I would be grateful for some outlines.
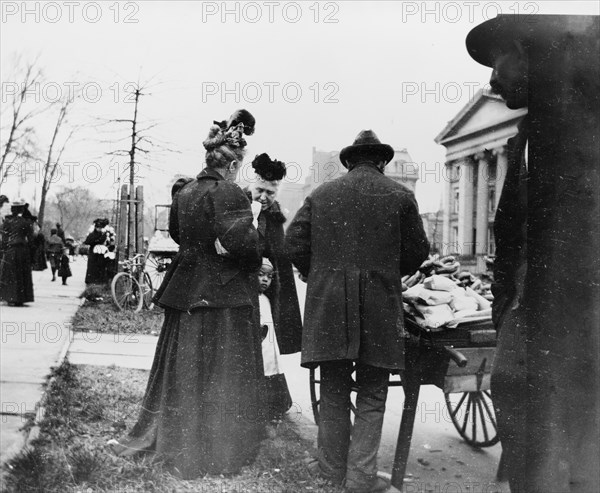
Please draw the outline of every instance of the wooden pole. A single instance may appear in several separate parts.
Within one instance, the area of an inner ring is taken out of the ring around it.
[[[125,257],[127,245],[127,227],[128,223],[127,216],[127,203],[128,198],[127,185],[122,185],[121,190],[118,213],[117,242],[117,259],[121,260]]]
[[[129,228],[128,226],[127,258],[131,258],[136,252],[136,230],[135,226],[136,222],[136,209],[134,205],[135,193],[135,153],[138,140],[137,133],[137,118],[139,97],[141,93],[138,87],[135,91],[135,95],[134,116],[132,122],[131,147],[129,153],[130,157],[129,170],[129,195],[128,210]]]
[[[136,186],[136,200],[135,204],[136,214],[136,253],[146,253],[144,247],[144,216],[143,212],[144,208],[143,191],[143,185]]]

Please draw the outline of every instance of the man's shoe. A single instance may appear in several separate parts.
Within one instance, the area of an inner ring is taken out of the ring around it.
[[[321,468],[317,459],[310,459],[305,461],[306,466],[309,473],[312,477],[316,478],[320,478],[328,481],[336,485],[342,485],[344,479],[344,475],[340,474],[339,476],[329,475],[325,474]]]
[[[387,490],[391,487],[391,483],[388,480],[378,476],[375,481],[371,486],[367,487],[360,487],[356,488],[345,486],[344,492],[348,493],[372,493],[383,492]]]

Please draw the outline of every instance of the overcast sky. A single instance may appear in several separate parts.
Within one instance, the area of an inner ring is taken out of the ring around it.
[[[470,28],[499,13],[542,13],[599,14],[598,2],[474,2],[358,2],[202,2],[198,1],[76,2],[3,2],[0,40],[3,101],[15,82],[14,56],[36,61],[44,71],[46,81],[30,99],[55,99],[58,93],[69,95],[69,86],[87,90],[76,102],[69,122],[89,125],[77,133],[62,159],[71,163],[71,177],[65,168],[54,188],[88,183],[100,197],[113,198],[116,191],[115,176],[126,170],[124,158],[112,158],[105,153],[128,146],[116,140],[129,134],[125,125],[106,126],[108,133],[88,127],[95,119],[131,118],[134,104],[126,101],[128,82],[140,81],[148,88],[140,103],[140,121],[158,124],[147,133],[157,143],[163,143],[178,153],[155,153],[153,157],[139,156],[143,164],[139,174],[151,201],[166,202],[174,174],[195,175],[203,166],[203,142],[212,121],[226,119],[236,108],[247,108],[257,118],[256,134],[248,138],[248,163],[256,153],[265,152],[278,159],[297,163],[304,175],[290,177],[303,182],[311,164],[311,149],[338,150],[351,143],[361,129],[372,128],[383,142],[406,149],[423,170],[434,171],[444,162],[444,148],[434,143],[433,139],[489,78],[489,70],[470,60],[463,43]],[[417,196],[422,212],[438,209],[442,186],[433,172],[417,185]],[[34,120],[40,147],[44,152],[50,139],[55,114],[48,112]],[[21,187],[22,194],[32,194],[31,185]]]

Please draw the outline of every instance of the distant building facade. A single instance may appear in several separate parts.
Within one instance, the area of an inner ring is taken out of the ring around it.
[[[333,180],[347,173],[347,169],[342,164],[339,158],[340,151],[320,151],[313,147],[311,173],[306,180],[304,186],[304,197],[308,196],[313,190],[323,183]],[[384,172],[386,176],[406,186],[414,193],[418,176],[418,167],[412,160],[406,149],[395,149],[395,153],[394,157],[386,167]]]
[[[443,202],[442,253],[458,254],[466,259],[475,257],[478,272],[485,272],[485,256],[495,254],[495,244],[493,234],[493,224],[495,213],[507,170],[506,141],[517,133],[517,125],[526,113],[527,109],[509,110],[501,98],[481,89],[474,97],[446,126],[435,139],[436,143],[443,145],[447,149],[443,175],[445,183],[443,194]]]

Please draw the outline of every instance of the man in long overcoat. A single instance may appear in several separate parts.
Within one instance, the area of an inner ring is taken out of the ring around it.
[[[353,145],[342,149],[340,160],[350,170],[346,175],[318,187],[306,200],[287,230],[286,247],[290,258],[307,282],[301,364],[306,367],[320,365],[321,395],[318,440],[319,455],[316,473],[337,483],[344,481],[348,492],[379,491],[389,485],[377,477],[377,456],[386,401],[389,373],[404,368],[404,327],[401,292],[401,276],[415,272],[428,254],[429,246],[413,193],[404,186],[383,175],[383,168],[394,156],[393,147],[381,143],[371,129],[360,133]],[[351,377],[354,362],[359,389],[357,394],[355,424],[351,432],[350,409]]]
[[[496,256],[493,316],[499,335],[497,353],[492,374],[492,395],[497,409],[499,432],[503,448],[503,460],[512,493],[600,492],[599,374],[600,286],[600,147],[600,41],[598,16],[513,16],[505,15],[485,22],[472,30],[467,37],[467,49],[475,60],[494,69],[490,82],[492,89],[504,98],[509,109],[528,107],[528,115],[521,125],[517,136],[509,142],[509,167],[495,219]]]

